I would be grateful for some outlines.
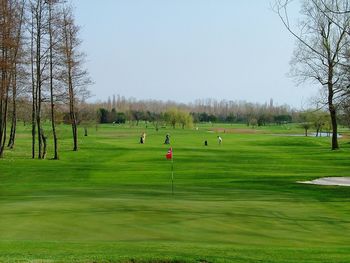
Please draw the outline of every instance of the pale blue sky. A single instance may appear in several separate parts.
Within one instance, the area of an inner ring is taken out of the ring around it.
[[[105,100],[114,94],[141,99],[150,99],[173,100],[181,102],[190,102],[196,99],[209,98],[233,100],[243,100],[263,103],[272,98],[279,104],[286,103],[298,108],[304,106],[310,96],[316,93],[316,88],[296,87],[294,81],[286,76],[289,71],[289,63],[294,47],[294,39],[286,32],[278,18],[270,9],[270,0],[125,0],[73,0],[76,10],[77,21],[82,27],[81,36],[84,42],[83,47],[88,56],[87,67],[95,83],[91,88],[95,100]]]

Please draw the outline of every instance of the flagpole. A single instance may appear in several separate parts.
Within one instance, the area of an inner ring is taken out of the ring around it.
[[[166,155],[166,157],[169,161],[171,158],[171,181],[172,195],[174,195],[174,161],[172,147],[170,147]]]
[[[174,164],[173,155],[172,157],[172,164],[171,168],[172,178],[172,195],[174,195],[174,167],[173,162]]]

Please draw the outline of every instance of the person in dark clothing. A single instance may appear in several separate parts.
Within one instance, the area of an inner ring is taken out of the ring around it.
[[[166,136],[164,144],[170,144],[170,138],[169,134],[166,134]]]

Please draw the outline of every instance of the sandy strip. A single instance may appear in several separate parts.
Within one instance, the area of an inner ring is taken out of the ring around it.
[[[321,178],[310,181],[299,182],[299,183],[310,184],[319,185],[338,186],[350,186],[350,177],[324,177],[326,178]]]

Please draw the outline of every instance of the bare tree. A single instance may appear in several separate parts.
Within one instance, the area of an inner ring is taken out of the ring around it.
[[[31,119],[32,131],[31,129],[32,141],[32,159],[36,158],[35,157],[36,132],[36,106],[35,77],[34,58],[35,54],[34,49],[34,19],[33,6],[31,2],[30,4],[30,26],[29,24],[30,32],[30,60],[31,82],[31,101],[32,99]]]
[[[302,82],[310,80],[319,83],[326,92],[326,98],[328,110],[330,114],[332,125],[332,150],[339,149],[338,139],[337,110],[337,101],[341,96],[344,91],[344,83],[342,83],[341,68],[347,64],[347,55],[349,43],[350,15],[342,10],[348,10],[349,1],[345,0],[304,0],[302,5],[301,12],[303,18],[300,22],[298,28],[293,28],[288,17],[288,7],[291,2],[290,0],[276,0],[274,8],[287,29],[298,41],[292,62],[292,69],[293,75],[299,78]]]
[[[72,126],[73,142],[73,151],[78,151],[78,136],[77,110],[78,96],[82,97],[84,100],[89,94],[86,88],[91,82],[86,71],[83,68],[85,54],[80,51],[81,41],[79,38],[79,32],[80,28],[76,25],[71,7],[67,6],[63,9],[62,28],[62,41],[63,67],[64,65],[62,78],[67,87],[67,91],[71,126]]]
[[[1,76],[0,97],[0,157],[3,157],[4,149],[4,144],[6,137],[7,114],[8,104],[8,97],[10,81],[9,78],[10,72],[9,53],[10,45],[9,47],[10,39],[10,16],[10,12],[7,0],[1,0],[0,5],[0,38],[0,46],[1,50],[0,57]]]
[[[73,130],[74,150],[77,150],[77,120],[76,115],[79,101],[88,96],[87,85],[91,82],[83,68],[84,54],[79,51],[81,41],[78,37],[79,28],[74,21],[72,8],[68,7],[65,0],[0,0],[0,157],[3,156],[7,133],[7,123],[11,123],[11,129],[8,144],[8,148],[13,148],[15,141],[18,114],[28,122],[28,106],[31,105],[32,136],[32,158],[37,157],[41,159],[45,158],[47,151],[47,142],[49,138],[44,132],[42,123],[46,119],[51,119],[51,126],[53,138],[54,159],[58,159],[58,139],[56,129],[56,119],[63,115],[67,108],[64,104],[68,105]],[[61,89],[62,83],[66,84],[67,89]],[[30,98],[28,97],[30,89]]]
[[[7,123],[10,92],[11,86],[14,92],[16,88],[16,74],[17,60],[20,47],[21,29],[22,25],[23,9],[20,9],[20,2],[15,0],[0,0],[0,75],[0,147],[0,157],[3,157],[7,133]]]
[[[58,152],[58,141],[56,129],[55,111],[54,88],[54,49],[58,42],[54,40],[55,35],[57,35],[55,29],[54,30],[54,25],[57,20],[54,15],[53,12],[54,7],[60,2],[57,0],[47,0],[48,7],[49,13],[48,23],[49,43],[49,66],[50,64],[49,70],[49,74],[50,78],[49,82],[50,90],[50,101],[51,119],[51,123],[53,136],[54,148],[54,155],[53,159],[55,160],[59,159]]]
[[[32,158],[35,158],[35,136],[37,136],[38,144],[38,158],[41,159],[45,156],[44,150],[46,139],[42,126],[42,109],[44,82],[46,78],[45,73],[48,63],[48,45],[46,37],[47,33],[48,15],[47,2],[44,0],[33,0],[29,2],[29,7],[31,14],[31,62],[32,84],[33,114],[32,112]]]
[[[20,3],[17,3],[17,8],[16,6],[17,11],[12,15],[13,19],[16,19],[16,28],[14,28],[15,32],[15,46],[13,56],[13,65],[12,78],[11,76],[12,81],[11,85],[12,89],[12,109],[11,124],[11,128],[8,145],[7,146],[11,149],[14,147],[16,134],[17,118],[17,91],[18,91],[17,87],[18,81],[17,83],[19,72],[19,60],[20,54],[24,55],[23,54],[20,49],[22,49],[22,40],[23,34],[22,30],[24,22],[24,15],[25,1],[24,0]]]

